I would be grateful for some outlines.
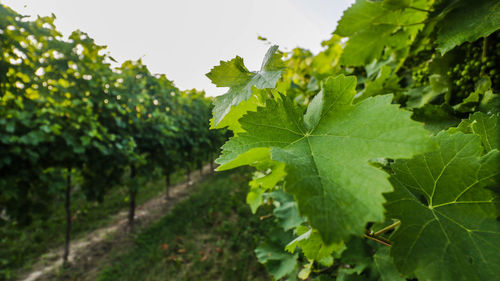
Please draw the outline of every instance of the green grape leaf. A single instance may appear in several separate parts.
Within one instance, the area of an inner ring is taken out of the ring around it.
[[[278,183],[285,175],[285,167],[283,163],[268,160],[269,164],[264,167],[269,170],[270,168],[271,172],[266,174],[261,172],[255,172],[253,180],[249,182],[250,190],[247,196],[246,202],[250,206],[252,213],[255,214],[258,208],[262,203],[263,196],[265,192],[275,187]],[[269,153],[266,155],[270,157]]]
[[[370,26],[374,23],[378,24],[383,23],[391,23],[389,18],[385,17],[390,13],[390,10],[383,7],[381,3],[374,2],[366,0],[358,0],[350,7],[344,13],[342,17],[339,21],[335,33],[343,37],[347,37],[352,35]]]
[[[255,250],[256,255],[259,262],[265,265],[270,274],[277,280],[285,276],[293,274],[293,272],[297,270],[298,266],[297,260],[298,258],[298,254],[293,255],[284,251],[283,251],[282,247],[271,243],[263,242],[258,246]]]
[[[494,149],[500,149],[500,115],[498,114],[489,116],[481,112],[477,112],[473,114],[468,118],[462,121],[457,128],[451,128],[450,132],[460,131],[464,133],[473,133],[479,135],[481,138],[482,143],[486,151],[490,151]]]
[[[305,226],[299,226],[297,229],[297,233],[299,236],[288,244],[284,249],[293,254],[298,246],[304,254],[309,260],[322,261],[326,261],[325,266],[331,266],[330,262],[333,263],[331,256],[334,252],[338,257],[346,248],[343,242],[337,244],[325,245],[317,231],[309,228]]]
[[[494,193],[486,188],[498,183],[500,172],[500,152],[494,149],[484,156],[480,137],[473,134],[464,134],[460,132],[453,134],[443,132],[434,137],[441,149],[406,160],[397,160],[392,166],[394,174],[391,178],[395,191],[386,195],[388,202],[386,206],[389,216],[401,220],[401,225],[391,237],[392,242],[391,254],[399,271],[407,275],[414,273],[419,280],[440,280],[444,281],[475,280],[497,280],[500,275],[500,224],[497,220],[498,214],[498,202]]]
[[[392,190],[387,174],[369,164],[371,159],[380,158],[409,158],[434,147],[422,125],[410,119],[410,112],[399,109],[397,105],[391,104],[392,96],[388,95],[368,98],[357,104],[352,104],[355,93],[356,78],[341,76],[326,78],[321,91],[310,103],[305,115],[297,109],[289,98],[282,96],[279,101],[269,100],[265,107],[249,113],[239,120],[245,132],[233,138],[223,146],[223,152],[217,162],[223,166],[235,167],[234,160],[238,161],[239,155],[255,148],[271,148],[271,159],[286,163],[285,189],[297,199],[300,213],[309,218],[311,225],[318,230],[326,244],[337,243],[353,234],[362,235],[367,221],[383,221],[383,193]]]
[[[403,8],[408,7],[412,5],[413,0],[384,0],[383,5],[387,7],[398,8]]]
[[[437,97],[447,92],[448,90],[448,85],[446,80],[441,75],[437,74],[432,74],[429,78],[429,84],[428,86],[410,89],[406,94],[409,97],[406,106],[409,108],[420,108],[428,104]]]
[[[344,65],[357,66],[365,65],[370,63],[380,55],[387,44],[394,29],[394,25],[382,24],[368,27],[358,32],[350,37],[343,51],[341,58],[340,63]],[[379,40],[371,40],[373,37],[375,33]]]
[[[336,29],[334,33],[343,37],[350,37],[348,42],[344,48],[341,58],[341,63],[348,65],[360,65],[367,64],[377,57],[383,49],[388,38],[393,30],[393,26],[389,24],[384,24],[380,26],[373,23],[386,23],[382,20],[377,22],[378,19],[382,18],[389,13],[389,10],[384,8],[381,4],[366,0],[357,1],[348,9],[347,9],[339,21]],[[366,40],[372,36],[372,32],[377,34],[379,40]]]
[[[439,23],[439,28],[436,42],[438,45],[437,49],[443,54],[449,51],[455,47],[465,42],[473,42],[482,37],[486,37],[500,28],[500,2],[495,0],[479,0],[477,1],[461,1],[457,7],[449,12]]]
[[[400,273],[397,270],[391,257],[390,258],[389,249],[390,248],[384,247],[379,248],[376,253],[373,257],[374,267],[376,268],[380,275],[380,281],[405,281],[406,279],[402,277]]]
[[[276,207],[273,211],[274,216],[276,217],[277,221],[282,228],[287,231],[298,226],[306,220],[300,216],[297,205],[292,196],[288,194],[281,190],[277,190],[269,194],[275,201],[279,202],[279,206]]]
[[[431,104],[427,104],[422,107],[414,109],[412,119],[422,122],[426,125],[423,126],[434,134],[436,134],[443,130],[456,126],[460,123],[460,119],[454,116],[454,112],[452,108],[447,104],[437,105]]]
[[[415,37],[427,16],[426,10],[429,1],[412,1],[411,6],[417,9],[409,9],[406,4],[399,5],[395,5],[393,1],[380,1],[358,0],[350,8],[345,11],[334,33],[341,36],[349,38],[344,48],[341,58],[341,64],[355,66],[362,66],[370,63],[375,59],[379,57],[386,46],[391,46],[397,49],[407,46],[407,42],[411,42]]]
[[[364,90],[358,94],[355,99],[355,102],[358,102],[369,97],[384,94],[390,93],[392,91],[397,90],[398,86],[398,78],[392,74],[391,66],[383,65],[380,68],[380,70],[373,81],[366,82]]]
[[[491,81],[488,76],[484,76],[478,80],[475,86],[475,91],[469,94],[466,98],[462,100],[462,102],[452,107],[457,111],[462,112],[474,112],[479,102],[483,100],[482,97],[488,94],[492,93],[491,85]]]
[[[237,121],[245,114],[249,111],[255,111],[259,105],[264,105],[259,102],[259,96],[254,94],[247,100],[242,102],[237,106],[232,108],[226,115],[223,120],[222,120],[215,126],[214,122],[214,118],[210,118],[210,128],[212,129],[223,128],[227,127],[227,129],[231,130],[235,134],[242,132],[241,125]]]
[[[255,214],[258,208],[261,206],[262,202],[262,198],[265,192],[260,186],[252,186],[250,183],[250,190],[248,193],[246,198],[246,202],[250,207],[252,214]]]
[[[500,95],[496,94],[491,91],[486,91],[488,92],[485,92],[483,97],[480,103],[479,108],[480,111],[483,112],[490,114],[496,113],[500,113]]]
[[[245,66],[241,57],[237,57],[227,62],[221,61],[220,65],[213,68],[206,76],[218,87],[229,87],[229,91],[222,95],[215,98],[214,104],[213,115],[214,120],[213,125],[214,128],[221,128],[221,123],[233,108],[237,106],[241,103],[250,99],[252,95],[253,88],[262,89],[273,88],[279,79],[285,66],[281,59],[282,55],[278,51],[278,46],[271,46],[267,52],[264,58],[260,71],[254,72],[249,71]],[[245,107],[253,108],[251,104],[246,104]],[[236,118],[243,114],[235,114]],[[228,123],[232,123],[238,120],[234,120]],[[227,123],[222,123],[222,125],[226,125]]]
[[[344,276],[351,275],[356,276],[363,273],[364,269],[370,268],[373,263],[371,249],[366,242],[366,240],[359,237],[352,237],[346,244],[347,249],[344,250],[341,257],[341,261],[344,265],[348,265],[348,267],[339,269],[339,277],[341,272]]]

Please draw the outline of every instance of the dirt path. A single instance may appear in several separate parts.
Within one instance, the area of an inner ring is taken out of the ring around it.
[[[159,219],[164,215],[179,201],[186,197],[189,193],[185,181],[170,188],[170,199],[166,202],[166,195],[164,192],[144,203],[136,207],[134,230],[131,234],[127,229],[127,220],[128,210],[126,209],[113,216],[109,225],[95,230],[78,239],[71,241],[69,259],[70,263],[70,267],[61,273],[56,272],[60,269],[62,262],[63,247],[57,248],[43,255],[38,262],[34,264],[30,271],[19,275],[21,276],[18,280],[28,281],[45,280],[94,280],[99,272],[99,270],[105,266],[110,257],[111,252],[117,252],[126,250],[133,244],[134,236],[133,234],[150,225]],[[191,184],[200,180],[199,170],[191,172]],[[203,175],[210,173],[210,165],[205,165],[203,169]]]

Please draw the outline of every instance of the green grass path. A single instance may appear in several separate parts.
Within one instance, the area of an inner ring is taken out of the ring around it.
[[[109,265],[99,273],[97,280],[101,281],[128,280],[156,281],[165,280],[270,280],[262,266],[257,261],[253,250],[262,238],[267,226],[265,222],[260,221],[258,216],[252,215],[249,208],[245,203],[245,198],[248,187],[248,172],[241,171],[219,173],[197,185],[187,199],[177,203],[169,213],[150,227],[140,232],[136,237],[132,247],[125,252],[121,251],[113,256]]]

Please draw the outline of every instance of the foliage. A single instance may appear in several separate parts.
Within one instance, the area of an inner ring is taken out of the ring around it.
[[[500,77],[497,70],[500,27],[498,1],[486,0],[475,3],[465,1],[429,0],[381,1],[357,0],[344,14],[330,40],[323,42],[324,50],[316,55],[298,48],[282,56],[284,68],[265,85],[226,83],[220,81],[240,81],[234,69],[237,65],[245,70],[241,57],[221,64],[206,75],[218,86],[229,87],[228,93],[216,103],[214,115],[222,113],[212,127],[226,127],[235,134],[225,145],[218,161],[220,171],[249,164],[257,169],[251,182],[247,200],[253,211],[263,205],[275,206],[271,215],[276,226],[270,228],[268,236],[256,250],[257,256],[275,279],[354,280],[497,280],[500,238],[498,195],[500,165],[498,139]],[[281,53],[273,46],[266,55],[265,62],[272,56],[276,61]]]
[[[89,200],[102,201],[109,190],[116,186],[129,185],[130,196],[134,197],[142,185],[151,178],[156,168],[162,169],[164,175],[169,175],[181,166],[197,165],[210,160],[225,139],[225,131],[209,131],[211,100],[195,90],[182,92],[164,75],[153,75],[141,61],[127,61],[118,67],[112,67],[113,58],[107,53],[104,46],[99,46],[85,32],[75,31],[65,40],[54,26],[54,16],[42,17],[32,20],[20,15],[4,5],[0,5],[0,172],[0,225],[14,231],[19,231],[33,223],[35,213],[49,218],[55,208],[50,207],[61,198],[62,191],[68,187],[67,180],[73,177],[73,186]],[[23,262],[14,257],[1,257],[3,267],[0,278],[9,274],[10,269],[21,266]],[[127,171],[136,176],[132,178],[126,177]]]
[[[391,249],[396,266],[404,273],[414,273],[421,280],[484,280],[497,278],[499,258],[497,242],[500,241],[500,225],[497,220],[497,210],[496,195],[485,187],[494,186],[500,173],[500,154],[497,147],[484,154],[485,148],[481,144],[480,135],[442,132],[435,137],[441,149],[407,160],[397,160],[391,167],[395,174],[391,178],[395,191],[387,195],[388,201],[386,205],[389,216],[400,219],[402,224],[390,239],[395,243]]]

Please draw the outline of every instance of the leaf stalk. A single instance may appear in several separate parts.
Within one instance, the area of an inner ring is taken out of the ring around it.
[[[374,233],[375,236],[378,236],[384,233],[397,227],[401,224],[401,221],[398,221],[394,223]]]
[[[390,242],[385,239],[381,237],[376,237],[372,235],[374,234],[365,234],[364,237],[366,238],[374,241],[388,247],[392,247],[391,246]]]

